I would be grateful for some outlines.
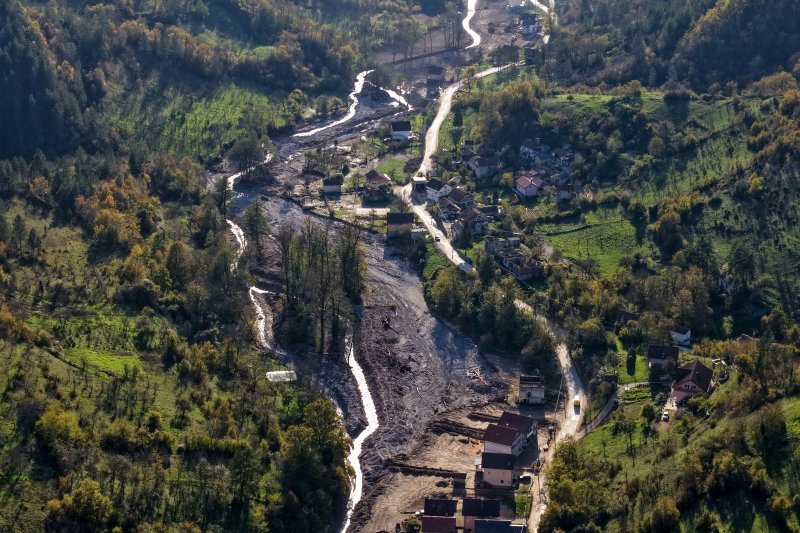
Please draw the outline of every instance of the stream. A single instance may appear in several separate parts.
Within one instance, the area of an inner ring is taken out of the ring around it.
[[[472,39],[472,44],[471,44],[465,48],[468,49],[479,46],[481,42],[481,35],[471,28],[470,23],[476,12],[477,0],[467,0],[467,13],[462,22],[463,29],[469,34]]]

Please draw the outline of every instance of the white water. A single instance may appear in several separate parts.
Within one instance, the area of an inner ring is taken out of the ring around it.
[[[352,514],[355,507],[361,499],[363,492],[363,473],[359,459],[362,450],[363,444],[379,427],[379,422],[375,405],[362,369],[355,357],[353,347],[351,342],[349,358],[350,367],[358,388],[367,420],[367,425],[353,442],[353,447],[348,457],[348,461],[355,472],[355,481],[348,502],[346,519],[341,532],[345,533],[349,527]]]
[[[372,70],[360,72],[357,76],[353,92],[351,92],[349,96],[351,103],[348,112],[343,118],[326,125],[307,132],[303,132],[293,135],[293,137],[306,137],[314,135],[329,128],[337,126],[351,120],[355,115],[359,101],[357,97],[363,89],[366,76],[373,71]]]
[[[472,44],[471,44],[465,48],[468,49],[479,46],[481,42],[481,36],[471,28],[470,23],[476,12],[476,8],[477,0],[467,0],[467,13],[462,22],[463,29],[472,37]]]
[[[401,105],[406,107],[410,111],[413,109],[404,96],[397,92],[393,90],[384,88],[383,87],[379,87],[382,91],[386,92],[395,102],[394,106],[395,105]]]

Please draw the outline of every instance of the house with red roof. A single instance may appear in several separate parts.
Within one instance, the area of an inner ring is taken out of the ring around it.
[[[526,443],[526,436],[516,429],[507,426],[496,424],[489,424],[484,433],[483,438],[483,452],[488,453],[511,454],[516,456],[520,454]]]

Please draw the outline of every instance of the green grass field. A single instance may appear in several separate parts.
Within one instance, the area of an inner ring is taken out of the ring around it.
[[[550,224],[542,228],[546,233],[545,239],[566,257],[575,260],[593,260],[597,262],[599,273],[607,277],[613,275],[623,257],[639,252],[646,256],[653,252],[653,247],[642,228],[637,228],[617,209],[599,208],[594,211],[586,213],[586,227],[576,220],[561,224]],[[556,234],[547,233],[560,232]]]
[[[64,358],[69,361],[80,365],[84,360],[89,364],[101,370],[119,374],[124,373],[126,366],[129,370],[135,367],[142,368],[141,362],[137,356],[129,354],[118,354],[106,352],[101,352],[86,348],[69,348],[64,351]]]

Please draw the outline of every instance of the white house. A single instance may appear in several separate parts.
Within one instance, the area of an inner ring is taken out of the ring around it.
[[[432,178],[426,184],[426,194],[429,201],[436,203],[443,197],[449,195],[452,190],[451,186],[435,178]]]
[[[391,123],[391,136],[392,140],[400,141],[405,140],[409,140],[412,130],[410,121],[395,121]]]
[[[322,183],[323,194],[340,194],[343,183],[343,178],[337,175],[336,177],[324,179]]]
[[[537,196],[542,192],[546,184],[542,179],[538,177],[538,173],[532,172],[534,173],[527,173],[518,177],[515,183],[515,189],[518,195],[523,198],[529,198]]]
[[[487,485],[498,487],[511,487],[513,483],[514,466],[515,460],[514,456],[509,454],[483,453],[481,457],[479,471],[481,476],[481,481]]]
[[[484,443],[483,450],[484,453],[494,453],[519,455],[526,443],[525,436],[516,429],[506,426],[502,426],[498,424],[489,424],[484,433],[483,438]]]
[[[692,336],[691,331],[689,328],[682,326],[675,326],[670,332],[671,336],[676,343],[682,345],[688,345],[691,341]]]
[[[498,422],[498,425],[505,426],[514,429],[523,435],[526,445],[530,443],[533,439],[535,443],[537,437],[536,433],[538,428],[538,422],[533,418],[523,415],[506,411],[504,411],[501,416]]]

